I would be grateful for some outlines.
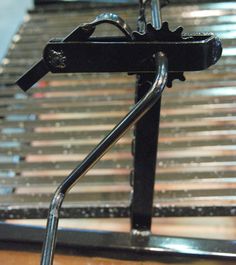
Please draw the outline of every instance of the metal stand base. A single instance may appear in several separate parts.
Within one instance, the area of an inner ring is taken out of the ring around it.
[[[86,231],[75,229],[59,229],[57,240],[57,252],[64,253],[71,255],[91,256],[95,256],[118,259],[131,260],[160,261],[164,263],[184,261],[190,262],[205,259],[216,261],[223,259],[225,264],[229,261],[236,261],[236,251],[235,247],[236,241],[187,238],[169,237],[153,235],[136,235],[129,233],[124,233],[100,231]],[[0,223],[0,249],[9,249],[29,251],[41,251],[42,246],[45,233],[45,228],[32,226],[14,225],[4,223]]]

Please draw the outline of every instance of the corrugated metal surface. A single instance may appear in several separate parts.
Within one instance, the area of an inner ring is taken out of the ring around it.
[[[47,40],[53,37],[64,37],[78,24],[91,21],[97,14],[106,11],[116,12],[125,19],[135,28],[136,10],[133,6],[115,7],[77,8],[65,8],[53,6],[40,7],[28,14],[26,20],[15,37],[1,68],[0,85],[0,134],[0,218],[41,218],[46,216],[50,198],[57,185],[113,127],[128,111],[134,100],[135,78],[124,74],[98,74],[48,75],[27,94],[21,92],[13,83],[25,70],[41,56],[42,49]],[[174,87],[165,91],[163,102],[158,166],[157,171],[154,215],[178,216],[205,215],[236,215],[235,202],[236,180],[235,176],[236,166],[235,156],[236,152],[236,108],[235,67],[236,3],[224,4],[208,4],[179,6],[175,5],[163,9],[163,17],[173,27],[183,25],[186,32],[199,31],[213,31],[222,39],[224,46],[223,57],[217,65],[204,72],[186,74],[187,81],[183,83],[175,82]],[[69,193],[64,205],[62,217],[129,216],[130,194],[129,176],[132,166],[131,144],[132,131],[120,140],[118,144]],[[95,32],[106,35],[118,34],[109,26],[102,26]]]

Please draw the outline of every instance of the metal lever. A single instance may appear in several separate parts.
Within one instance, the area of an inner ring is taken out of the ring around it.
[[[127,40],[131,40],[132,36],[132,31],[131,29],[122,18],[117,15],[113,13],[103,13],[96,17],[95,20],[90,23],[84,24],[79,26],[66,37],[59,42],[63,43],[73,41],[80,41],[87,40],[93,33],[97,25],[104,24],[102,23],[107,23],[111,24],[115,26],[123,32]],[[44,76],[50,71],[50,69],[45,62],[44,58],[43,58],[34,65],[16,81],[16,84],[25,91],[26,91],[30,88]]]
[[[154,55],[161,51],[167,56],[169,65],[168,69],[169,73],[169,87],[173,79],[184,80],[183,72],[188,71],[198,71],[203,70],[216,63],[221,56],[222,48],[221,43],[215,35],[210,33],[192,34],[186,34],[182,35],[182,27],[177,28],[174,32],[170,30],[167,22],[161,24],[160,15],[160,5],[158,0],[152,0],[152,15],[153,25],[149,23],[145,25],[145,5],[144,0],[140,0],[141,13],[139,23],[139,27],[142,32],[132,31],[125,21],[115,14],[111,13],[106,13],[98,16],[93,22],[81,25],[63,39],[53,39],[47,43],[44,49],[43,58],[27,72],[17,80],[17,84],[25,91],[50,71],[51,73],[118,72],[124,72],[133,74],[144,73],[151,73],[155,74],[156,70]],[[91,37],[98,24],[107,23],[114,25],[126,36],[121,36]]]
[[[168,69],[167,68],[167,59],[163,53],[159,52],[156,56],[156,61],[157,73],[153,83],[149,91],[133,108],[115,127],[98,145],[82,162],[78,167],[74,169],[71,173],[60,185],[55,192],[52,200],[50,206],[49,211],[46,231],[46,235],[42,252],[41,265],[52,265],[53,261],[57,232],[59,216],[61,206],[66,194],[76,183],[81,177],[85,175],[108,150],[121,138],[124,133],[144,115],[147,111],[151,109],[153,105],[157,102],[161,95],[165,87],[167,80]]]

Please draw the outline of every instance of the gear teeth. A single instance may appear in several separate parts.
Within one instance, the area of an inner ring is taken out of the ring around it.
[[[160,41],[164,42],[173,41],[181,41],[186,39],[182,37],[183,29],[181,26],[177,28],[173,31],[170,30],[168,22],[163,22],[162,27],[158,30],[153,27],[151,23],[147,24],[145,33],[133,32],[132,38],[136,41]],[[182,72],[169,72],[168,75],[167,83],[167,87],[172,87],[172,84],[175,79],[182,81],[185,81],[184,73]]]
[[[171,88],[174,80],[185,81],[186,79],[183,72],[169,72],[168,74],[167,85],[166,83],[167,87]]]
[[[170,31],[169,28],[168,22],[163,22],[162,26],[160,30],[165,30]]]
[[[173,32],[176,34],[180,36],[182,36],[183,28],[184,27],[179,27]]]
[[[152,32],[154,29],[151,23],[148,23],[146,27],[147,28],[147,32]]]
[[[148,23],[146,27],[146,32],[144,33],[140,33],[136,31],[135,32],[134,31],[132,36],[133,40],[142,41],[179,41],[184,39],[182,37],[183,27],[178,27],[175,31],[171,31],[169,28],[169,26],[168,22],[163,22],[162,27],[158,30],[153,27],[152,24]]]
[[[186,79],[183,72],[181,74],[180,72],[179,80],[181,81],[185,81]]]
[[[141,34],[135,31],[132,33],[132,39],[136,39],[134,40],[139,39],[140,35]]]

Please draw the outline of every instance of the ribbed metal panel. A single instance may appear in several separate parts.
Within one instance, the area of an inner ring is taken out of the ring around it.
[[[0,218],[45,218],[52,193],[60,182],[115,125],[127,112],[134,101],[135,77],[122,74],[98,74],[48,75],[26,94],[14,85],[14,81],[33,63],[41,56],[42,48],[51,37],[64,37],[78,24],[91,21],[97,14],[108,11],[117,13],[129,22],[134,29],[137,12],[132,6],[106,7],[102,4],[92,8],[87,5],[75,5],[74,8],[66,3],[63,7],[46,5],[29,12],[24,23],[13,39],[8,53],[1,66],[0,87]],[[186,32],[211,31],[215,33],[222,39],[224,47],[223,57],[217,65],[204,72],[186,74],[187,82],[175,82],[173,88],[167,89],[163,97],[160,142],[155,192],[154,216],[190,216],[235,215],[236,211],[236,143],[236,80],[235,75],[236,37],[236,3],[216,4],[183,5],[173,5],[163,9],[163,20],[168,20],[171,27],[183,25]],[[65,202],[61,217],[114,217],[129,216],[131,190],[129,179],[132,163],[131,145],[132,131],[121,139],[118,143],[79,184],[72,189]],[[116,31],[111,26],[100,26],[95,34],[116,35]]]

